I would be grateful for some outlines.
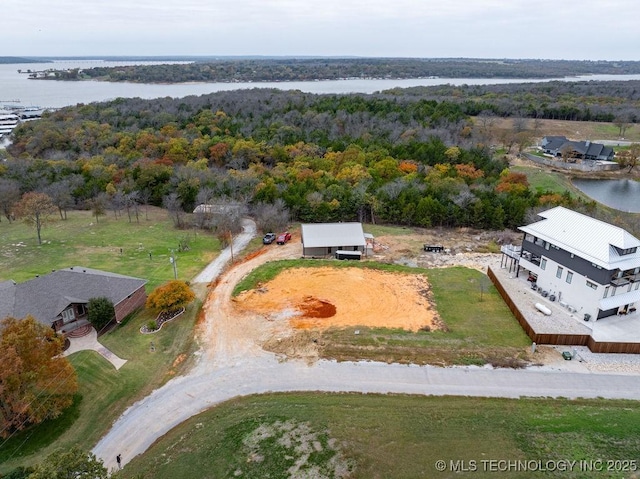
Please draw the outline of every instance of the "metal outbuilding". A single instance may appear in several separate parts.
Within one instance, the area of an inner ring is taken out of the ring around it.
[[[365,235],[363,231],[362,224],[358,222],[348,222],[346,223],[328,223],[306,224],[301,224],[301,231],[303,251],[303,256],[322,257],[335,254],[336,251],[359,251],[366,255],[366,244]]]

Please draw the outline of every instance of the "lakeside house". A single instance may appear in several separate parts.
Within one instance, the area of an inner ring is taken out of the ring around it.
[[[613,148],[601,144],[588,141],[576,141],[570,140],[563,136],[545,136],[540,143],[540,147],[544,153],[556,157],[560,157],[565,159],[570,162],[575,162],[581,160],[608,161],[613,161],[615,154]]]
[[[532,287],[545,297],[560,304],[571,312],[580,315],[585,321],[596,320],[616,315],[621,316],[636,313],[637,305],[640,300],[640,240],[621,228],[563,207],[559,206],[538,214],[541,220],[519,228],[524,234],[521,247],[502,251],[517,262],[516,277],[523,271],[528,272]]]

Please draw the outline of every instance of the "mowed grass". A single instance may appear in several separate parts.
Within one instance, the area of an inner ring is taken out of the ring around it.
[[[552,171],[548,168],[542,168],[534,166],[510,166],[509,171],[516,173],[521,173],[526,175],[531,189],[539,193],[551,192],[561,195],[568,191],[573,197],[580,197],[588,202],[590,199],[576,188],[572,184],[569,178],[562,174]]]
[[[200,231],[175,229],[165,210],[149,207],[146,215],[142,213],[138,222],[129,222],[127,215],[116,218],[111,214],[99,218],[98,223],[90,211],[70,211],[66,220],[61,220],[57,215],[51,215],[49,223],[41,228],[42,244],[38,246],[36,228],[21,221],[8,222],[5,218],[0,224],[0,280],[13,280],[20,282],[48,273],[52,270],[76,266],[83,266],[148,279],[147,292],[166,281],[174,279],[174,271],[170,262],[171,250],[177,259],[177,279],[189,281],[206,266],[220,252],[220,243],[213,235]],[[181,240],[187,240],[189,251],[177,251]]]
[[[146,310],[100,338],[100,342],[121,358],[129,360],[118,371],[105,359],[94,351],[82,351],[68,357],[78,374],[79,390],[73,406],[57,419],[43,423],[14,435],[7,441],[0,439],[0,475],[20,466],[33,465],[58,448],[66,448],[74,444],[90,450],[108,430],[112,424],[132,402],[142,398],[182,371],[188,364],[196,347],[192,333],[201,302],[197,301],[188,306],[184,314],[170,322],[164,324],[160,332],[146,336],[139,332],[140,327],[155,316]],[[151,351],[151,342],[154,342],[155,351]]]
[[[492,364],[496,366],[518,367],[523,365],[530,341],[511,313],[486,275],[476,270],[461,267],[425,269],[371,262],[352,262],[313,260],[306,259],[271,262],[258,268],[244,278],[235,288],[234,295],[272,280],[281,270],[299,267],[354,267],[373,268],[403,274],[421,274],[426,276],[430,284],[435,307],[447,330],[423,331],[413,332],[399,329],[360,327],[334,328],[321,332],[322,357],[340,360],[356,360],[360,359],[419,364]]]
[[[182,370],[196,347],[193,341],[193,330],[201,305],[201,300],[195,300],[184,314],[167,324],[157,334],[143,335],[139,332],[140,327],[156,316],[149,310],[142,310],[99,338],[100,342],[117,355],[129,361],[118,371],[96,352],[84,351],[71,355],[70,359],[78,374],[79,390],[73,405],[60,417],[16,434],[7,440],[0,439],[0,475],[18,466],[34,464],[54,450],[75,444],[89,450],[109,428],[115,419],[134,401],[143,397]],[[43,244],[38,247],[34,229],[20,222],[0,222],[1,253],[0,257],[1,279],[23,281],[55,269],[78,265],[149,279],[147,291],[173,278],[173,269],[169,261],[170,247],[177,250],[180,240],[189,235],[190,251],[176,252],[179,279],[189,280],[206,266],[219,252],[219,242],[209,234],[175,230],[163,210],[150,208],[147,219],[143,213],[139,223],[129,223],[127,218],[101,217],[97,224],[88,212],[69,212],[67,221],[57,220],[42,229]],[[156,351],[150,351],[152,341]]]
[[[527,470],[491,471],[489,461],[522,461],[531,464],[530,469],[550,461],[629,461],[637,460],[640,438],[637,434],[640,412],[635,402],[617,401],[542,399],[492,399],[488,398],[306,393],[290,393],[255,396],[232,400],[192,418],[171,431],[124,468],[124,478],[151,479],[244,477],[253,478],[322,477],[302,472],[329,465],[338,458],[347,465],[353,479],[388,478],[442,478],[461,477],[475,461],[476,471],[465,473],[479,478],[502,476],[512,478],[559,477],[568,478],[598,477],[603,478],[630,477],[629,473],[599,471],[586,472],[576,465],[573,470],[546,472]],[[274,424],[303,425],[320,437],[308,457],[273,437],[265,438],[260,449],[249,440],[258,431],[264,431]],[[288,469],[296,460],[305,465],[297,476],[289,476]],[[436,461],[445,461],[445,471],[436,470]]]

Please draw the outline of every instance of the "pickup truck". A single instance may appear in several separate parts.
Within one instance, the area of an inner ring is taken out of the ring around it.
[[[276,238],[276,237],[275,233],[269,232],[270,233],[266,233],[263,238],[263,244],[270,244],[274,242]]]
[[[291,234],[288,232],[284,232],[277,236],[276,243],[279,245],[283,245],[291,239]]]

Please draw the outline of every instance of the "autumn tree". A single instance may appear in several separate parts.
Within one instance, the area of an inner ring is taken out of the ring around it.
[[[146,307],[159,312],[169,312],[179,310],[195,299],[195,295],[185,282],[177,280],[173,280],[155,289],[148,297],[146,303]]]
[[[75,446],[67,450],[59,450],[52,453],[42,462],[36,466],[34,471],[28,477],[28,479],[74,479],[78,478],[95,479],[101,479],[116,478],[115,474],[110,476],[107,469],[100,460],[92,453],[84,451]]]
[[[42,244],[41,235],[41,229],[48,221],[51,215],[55,213],[57,209],[49,196],[43,193],[29,192],[24,194],[20,200],[15,206],[14,210],[15,216],[22,219],[27,223],[36,227],[38,240],[38,244]]]
[[[48,419],[58,417],[64,409],[72,404],[74,395],[78,389],[76,373],[67,359],[61,356],[63,349],[64,339],[56,334],[52,329],[38,322],[33,317],[29,316],[24,319],[6,318],[0,322],[0,404],[0,436],[6,437],[14,431],[20,430],[31,424],[36,424]]]

